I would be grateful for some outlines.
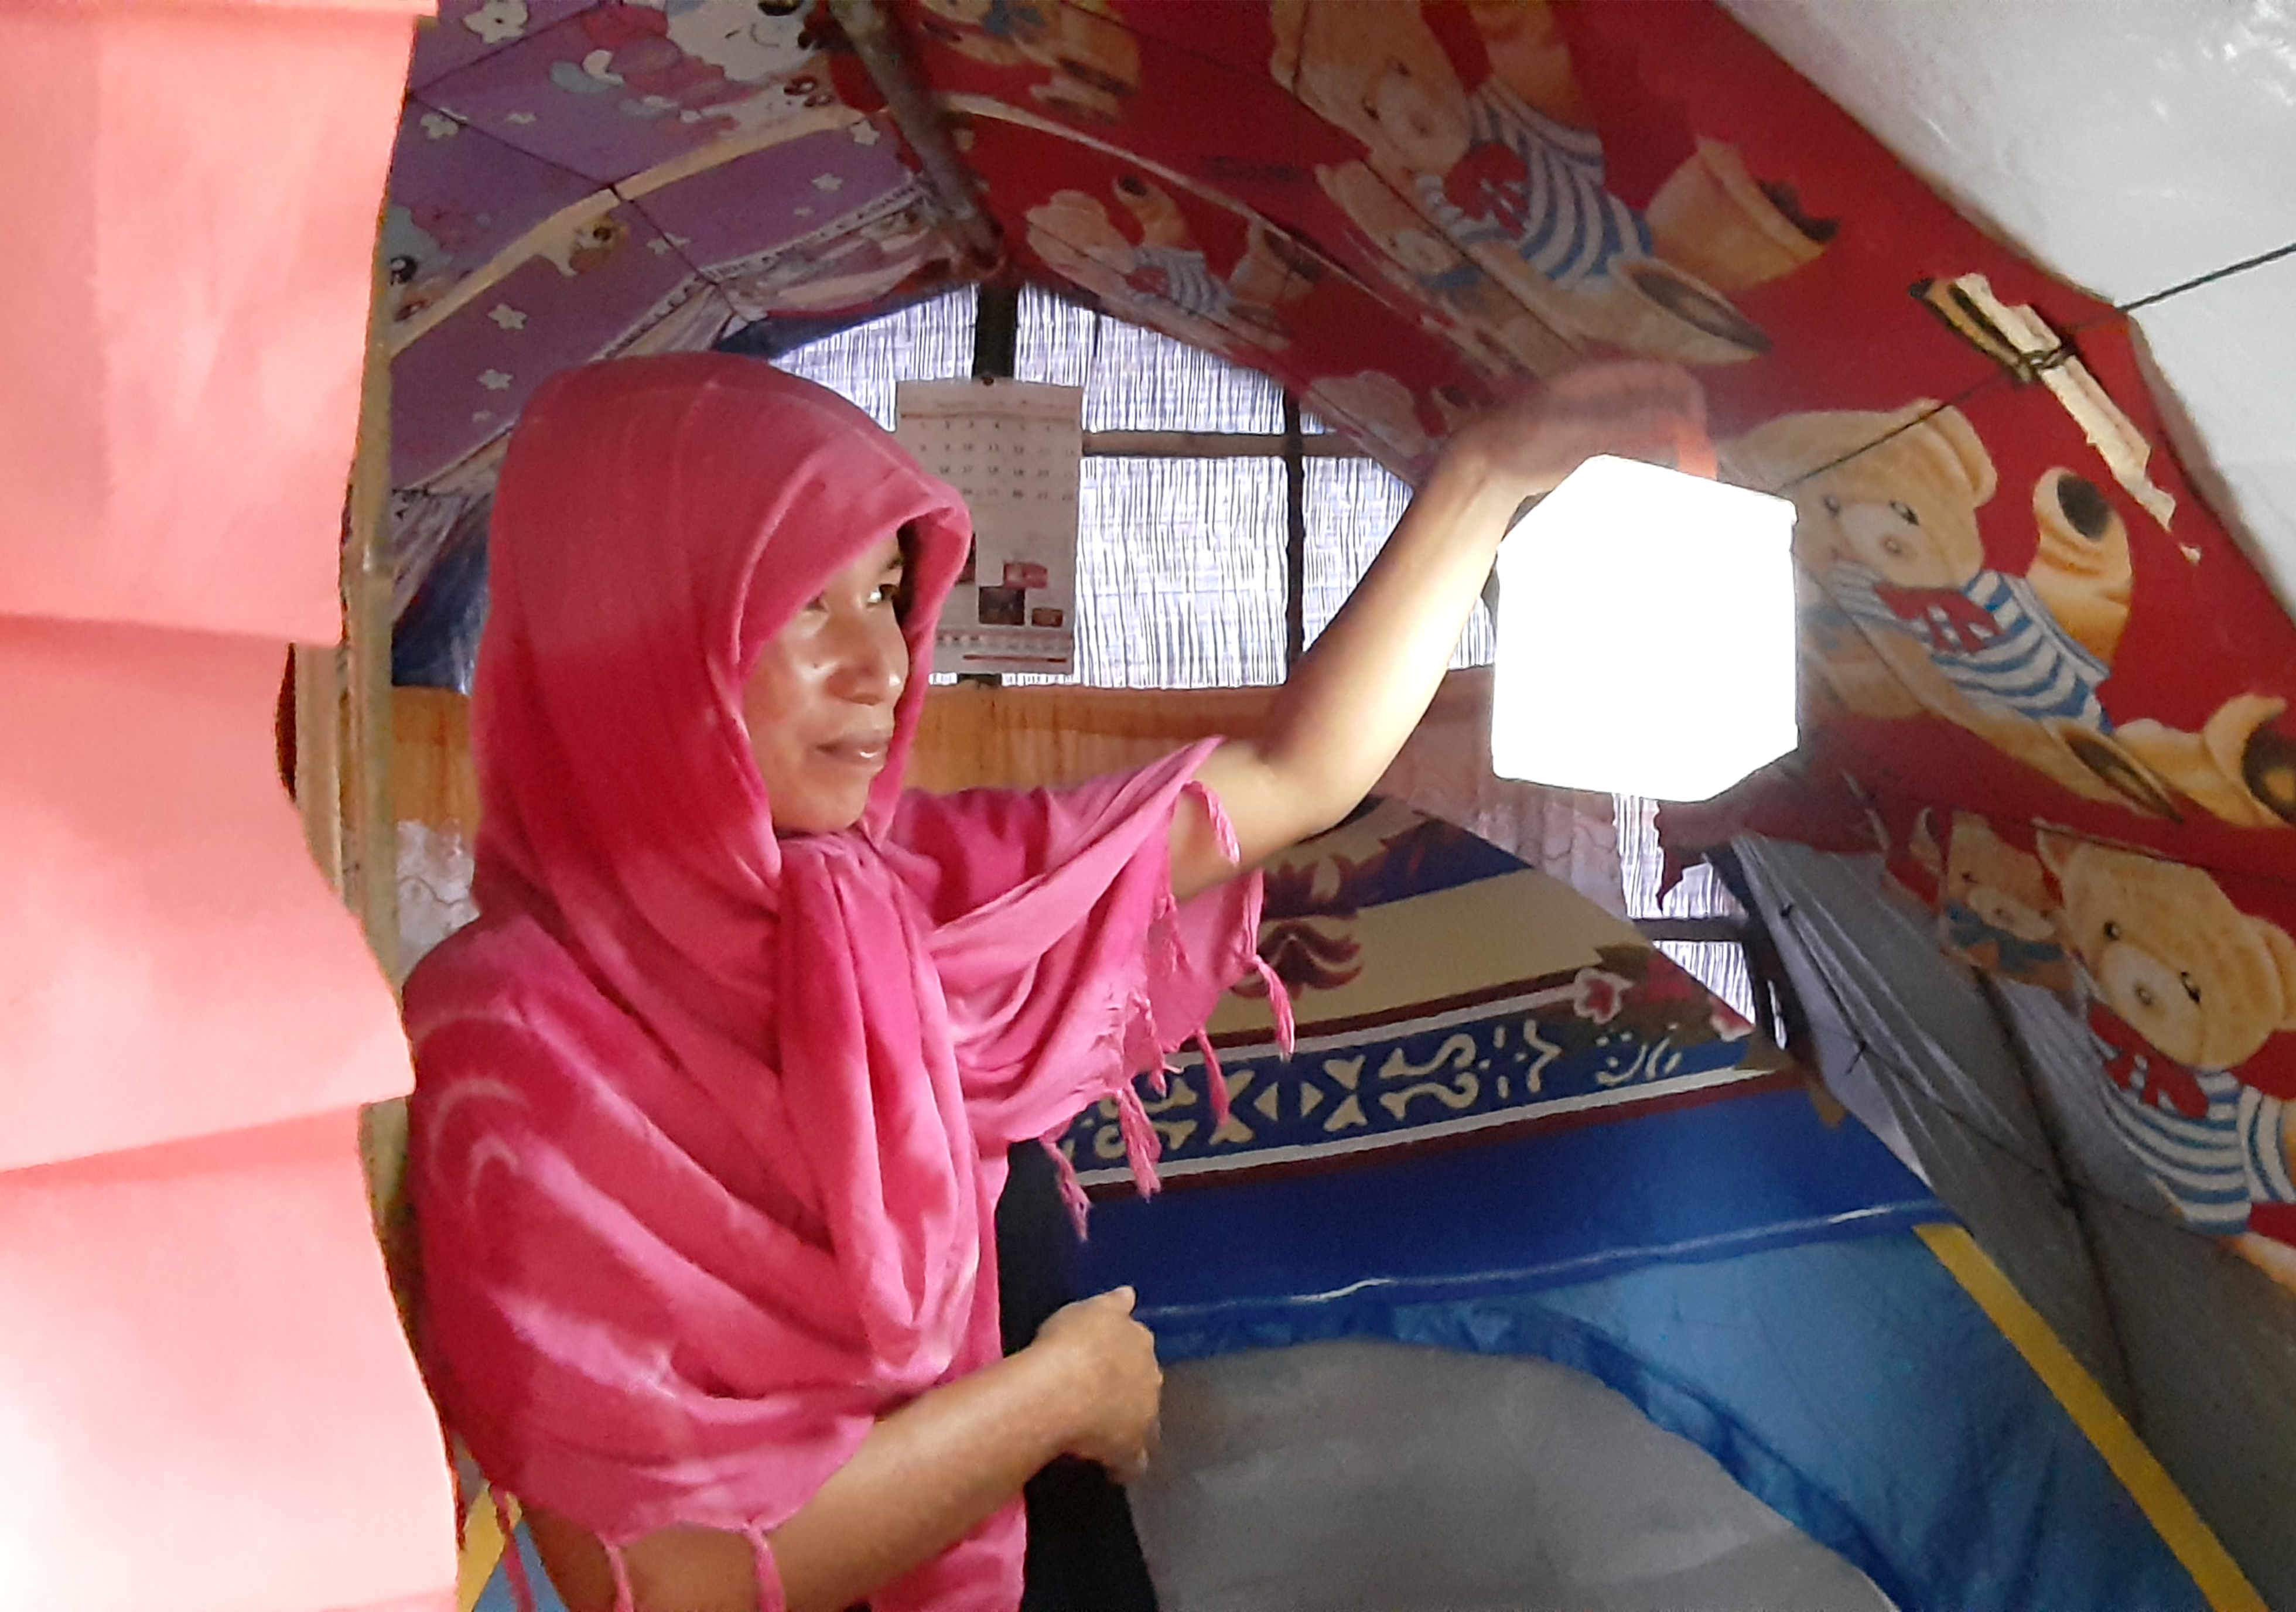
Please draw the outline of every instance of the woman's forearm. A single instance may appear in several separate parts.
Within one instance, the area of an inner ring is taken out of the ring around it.
[[[1061,1452],[1062,1429],[1032,1382],[1025,1353],[930,1392],[877,1424],[851,1460],[767,1540],[791,1612],[838,1612],[953,1544],[1019,1492],[1029,1477]],[[753,1550],[747,1538],[724,1531],[682,1527],[661,1530],[622,1549],[638,1612],[754,1612],[758,1605]],[[603,1548],[578,1524],[530,1509],[528,1525],[552,1580],[572,1612],[606,1612],[614,1605],[615,1585]]]
[[[1062,1452],[1071,1427],[1025,1352],[924,1395],[878,1424],[850,1461],[769,1539],[792,1612],[837,1612],[953,1544],[1018,1493],[1029,1476]]]
[[[1447,457],[1416,498],[1354,592],[1275,696],[1267,729],[1259,739],[1220,746],[1198,771],[1231,820],[1246,868],[1339,819],[1373,786],[1427,710],[1480,591],[1508,520],[1522,496],[1486,473],[1478,457],[1465,454]],[[1183,897],[1234,871],[1224,859],[1206,861],[1209,827],[1194,825],[1196,838],[1175,843],[1175,888]]]
[[[767,1539],[791,1612],[840,1612],[952,1545],[1020,1493],[1027,1479],[1054,1457],[1072,1452],[1123,1468],[1139,1460],[1161,1384],[1150,1336],[1130,1316],[1132,1294],[1120,1289],[1065,1307],[1027,1349],[922,1395],[879,1421],[843,1467]],[[756,1566],[750,1543],[739,1534],[696,1527],[662,1529],[622,1549],[637,1612],[756,1612]],[[572,1612],[609,1612],[616,1587],[604,1548],[586,1530],[565,1518],[529,1508],[529,1530],[554,1584]]]
[[[1246,868],[1338,820],[1376,783],[1431,703],[1513,512],[1526,497],[1548,490],[1587,456],[1604,451],[1663,456],[1702,425],[1702,400],[1692,378],[1674,366],[1638,363],[1594,366],[1562,378],[1532,404],[1500,410],[1461,432],[1337,618],[1302,659],[1273,703],[1268,728],[1257,740],[1226,744],[1209,756],[1196,776],[1217,795],[1230,821]],[[1172,884],[1185,897],[1236,871],[1219,853],[1201,810],[1188,810],[1175,822]]]

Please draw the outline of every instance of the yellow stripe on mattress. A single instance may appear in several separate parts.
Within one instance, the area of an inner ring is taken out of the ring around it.
[[[1919,1236],[2033,1369],[2138,1505],[2216,1612],[2269,1612],[2265,1602],[2165,1469],[2099,1385],[1963,1227],[1934,1223],[1916,1229]]]
[[[504,1542],[497,1520],[491,1493],[482,1488],[473,1498],[463,1527],[463,1545],[457,1568],[457,1612],[472,1612],[502,1559]],[[514,1501],[508,1508],[513,1527],[518,1516]]]

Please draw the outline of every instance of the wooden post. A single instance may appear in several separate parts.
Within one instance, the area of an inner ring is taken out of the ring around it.
[[[295,739],[293,790],[314,862],[340,896],[344,891],[343,819],[341,808],[342,685],[340,647],[334,645],[299,644],[293,646]]]
[[[972,374],[976,379],[1013,379],[1017,358],[1020,294],[1019,286],[991,282],[979,287]]]
[[[390,455],[390,367],[387,269],[378,243],[355,457],[348,489],[342,558],[343,640],[334,728],[342,736],[336,794],[339,889],[360,919],[370,948],[395,990],[401,981],[398,960],[397,826],[390,769],[395,737],[390,683],[394,577],[389,528]],[[361,1114],[360,1143],[375,1221],[396,1275],[406,1127],[404,1098],[369,1106]]]
[[[1013,379],[1016,364],[1021,290],[1017,284],[987,282],[979,286],[972,373],[975,379],[990,382]],[[1002,687],[1002,673],[958,673],[958,682],[964,686],[994,688]]]
[[[1283,456],[1285,474],[1287,531],[1286,555],[1286,671],[1296,666],[1305,653],[1305,586],[1306,545],[1304,449],[1301,408],[1297,395],[1286,390],[1283,398]]]
[[[389,526],[390,460],[390,358],[385,346],[386,285],[379,268],[362,391],[357,452],[349,484],[343,572],[348,764],[344,770],[345,893],[361,919],[370,948],[395,987],[398,983],[397,825],[390,778],[393,736],[390,693],[394,577]]]

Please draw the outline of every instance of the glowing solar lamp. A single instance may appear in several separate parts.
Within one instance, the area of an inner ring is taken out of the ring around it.
[[[1516,523],[1499,549],[1492,754],[1497,775],[1552,785],[1685,802],[1708,799],[1797,746],[1794,584],[1789,551],[1795,512],[1789,500],[1636,461],[1603,456],[1587,460]]]

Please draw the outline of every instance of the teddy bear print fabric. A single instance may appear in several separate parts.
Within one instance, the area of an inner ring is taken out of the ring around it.
[[[2078,1099],[2105,1123],[2094,1129],[2139,1171],[2146,1206],[2234,1249],[2296,1290],[2296,893],[2276,881],[2226,876],[2062,830],[1922,809],[1906,823],[1885,810],[1868,819],[1896,881],[1932,909],[1940,949],[1975,970],[2054,991],[2072,1032],[2060,1045],[2079,1049]]]
[[[2208,873],[2126,850],[2044,834],[2037,848],[2060,893],[2062,932],[2079,974],[2079,998],[2115,1127],[2166,1197],[2194,1229],[2226,1237],[2250,1231],[2252,1205],[2296,1203],[2289,1158],[2296,1136],[2296,1108],[2242,1079],[2240,1072],[2277,1033],[2296,1030],[2296,942],[2276,923],[2241,911]]]
[[[2288,743],[2271,723],[2287,709],[2284,696],[2248,690],[2224,700],[2191,729],[2145,713],[2145,689],[2116,679],[2117,656],[2140,599],[2128,517],[2098,482],[2069,465],[2043,468],[2029,489],[2030,518],[1992,522],[1993,544],[2030,555],[2015,570],[1996,560],[1980,517],[2003,489],[1994,457],[1962,410],[1922,398],[1890,411],[1826,411],[1774,418],[1725,446],[1726,462],[1742,479],[1786,492],[1798,509],[1793,550],[1804,584],[1802,644],[1809,688],[1824,709],[1872,720],[1939,720],[1972,735],[2075,796],[2172,823],[2194,811],[2238,827],[2285,827],[2289,806],[2259,756]]]
[[[2069,635],[2050,613],[2030,580],[1981,567],[1954,586],[1926,586],[1891,581],[1889,572],[1848,560],[1835,563],[1827,573],[1827,589],[1854,621],[1886,631],[1906,631],[1925,640],[1932,663],[1948,682],[1969,699],[2037,722],[2063,720],[2101,733],[2110,726],[2096,693],[2111,670]]]
[[[1716,5],[1603,6],[1513,0],[898,0],[887,8],[1013,272],[1271,375],[1355,447],[1412,479],[1465,422],[1534,381],[1589,359],[1632,355],[1696,368],[1733,477],[1789,493],[1800,509],[1809,745],[1873,785],[1949,805],[1931,780],[1970,777],[1994,807],[2020,792],[2035,815],[2214,865],[2296,868],[2296,629],[2173,464],[2120,315],[2019,260],[1954,212]],[[493,446],[551,370],[605,353],[709,341],[727,318],[839,316],[982,272],[939,216],[905,138],[825,0],[448,0],[417,49],[388,209],[397,482],[456,498],[484,482]],[[2044,385],[2021,385],[1906,290],[1974,275],[2064,334],[2154,469],[2159,498],[2136,498]]]
[[[1706,389],[1726,475],[1792,498],[1799,513],[1808,754],[1931,805],[1978,803],[2234,867],[2276,859],[2296,876],[2296,630],[2180,475],[2147,399],[2120,317],[2011,257],[1940,202],[1714,8],[1567,6],[1538,0],[1278,0],[1211,8],[1185,0],[1098,0],[1089,7],[920,0],[921,65],[965,122],[964,148],[1025,268],[1079,287],[1109,311],[1275,375],[1324,422],[1406,479],[1423,473],[1449,436],[1499,397],[1592,357],[1640,356],[1694,366]],[[1907,288],[1973,275],[2061,333],[2152,470],[2138,491],[2045,385],[2020,385]]]
[[[2246,1086],[2230,1071],[2189,1068],[2159,1051],[2093,994],[2086,1015],[2093,1046],[2107,1080],[2104,1090],[2120,1135],[2183,1220],[2197,1230],[2233,1237],[2248,1231],[2252,1205],[2296,1203],[2296,1188],[2291,1186],[2286,1103]]]

